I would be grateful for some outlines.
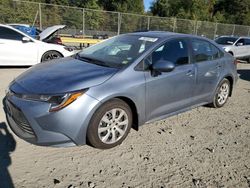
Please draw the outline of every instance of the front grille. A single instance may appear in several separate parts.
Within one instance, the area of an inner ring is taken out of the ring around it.
[[[29,124],[29,123],[20,109],[19,109],[10,102],[8,100],[8,108],[10,108],[6,110],[8,110],[10,115],[21,130],[31,135],[35,136],[34,132]]]

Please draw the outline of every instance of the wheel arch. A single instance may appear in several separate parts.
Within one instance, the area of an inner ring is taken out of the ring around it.
[[[132,117],[133,121],[132,124],[132,128],[138,131],[139,130],[139,126],[138,113],[137,108],[133,100],[127,97],[122,96],[118,96],[113,98],[117,98],[123,101],[127,104],[128,104],[132,112]]]
[[[231,87],[229,95],[231,98],[234,84],[234,81],[233,76],[229,75],[226,75],[224,78],[228,80],[230,83],[230,89]]]
[[[227,52],[230,53],[233,57],[234,55],[234,54],[231,50]]]
[[[118,96],[114,96],[107,98],[106,99],[101,101],[101,105],[99,105],[96,109],[95,112],[99,107],[100,109],[100,106],[105,103],[108,102],[113,99],[119,99],[126,103],[130,108],[132,112],[132,117],[133,121],[132,124],[132,128],[137,131],[139,130],[139,121],[138,108],[135,103],[134,100],[129,97],[120,95],[116,95]]]

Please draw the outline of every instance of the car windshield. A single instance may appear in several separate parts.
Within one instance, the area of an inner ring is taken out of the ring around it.
[[[126,65],[130,64],[135,60],[145,51],[150,48],[153,44],[155,42],[159,39],[158,38],[146,37],[134,35],[121,35],[109,39],[87,48],[78,53],[76,56],[77,59],[85,61],[103,66],[118,68],[121,68]]]
[[[216,39],[215,38],[215,42],[218,44],[225,45],[233,45],[238,38],[236,37],[220,37]]]

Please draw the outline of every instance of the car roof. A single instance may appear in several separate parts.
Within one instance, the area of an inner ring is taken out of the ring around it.
[[[10,25],[0,24],[0,26],[12,29],[13,27]]]
[[[161,31],[148,31],[144,32],[138,32],[128,33],[128,35],[132,35],[146,37],[158,38],[163,40],[164,39],[178,37],[185,37],[201,39],[209,40],[209,39],[204,37],[195,35],[187,34],[177,33],[173,32]]]
[[[21,24],[15,23],[11,23],[7,25],[14,26],[18,26],[31,27],[30,25],[26,24]]]
[[[18,32],[26,35],[25,33],[17,29],[10,25],[0,24],[1,27],[9,28],[10,29]]]
[[[176,33],[172,32],[160,31],[149,31],[145,32],[136,32],[126,34],[128,35],[132,35],[146,37],[158,38],[159,40],[164,41],[170,39],[172,39],[180,37],[184,37],[195,39],[199,39],[207,41],[211,43],[216,46],[222,50],[223,50],[217,43],[210,39],[205,37],[196,35],[188,34]]]
[[[238,38],[240,36],[230,35],[221,35],[223,36],[219,36],[218,38],[223,37],[227,37]]]
[[[225,37],[230,38],[236,38],[234,39],[245,38],[250,39],[250,37],[248,36],[242,36],[228,35],[223,35],[225,36],[220,36],[215,39],[220,38],[227,38]]]
[[[145,31],[147,32],[143,31],[145,32],[137,32],[129,33],[127,34],[132,35],[143,36],[148,37],[163,38],[175,36],[194,36],[192,35],[184,34],[171,32],[163,31]]]
[[[20,33],[26,34],[25,33],[21,31],[10,25],[0,24],[1,27],[9,28],[9,29],[17,31]]]

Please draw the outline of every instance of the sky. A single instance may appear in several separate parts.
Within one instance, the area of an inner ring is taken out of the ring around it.
[[[153,0],[144,0],[144,3],[145,11],[148,11],[151,4],[152,1],[153,3]]]

